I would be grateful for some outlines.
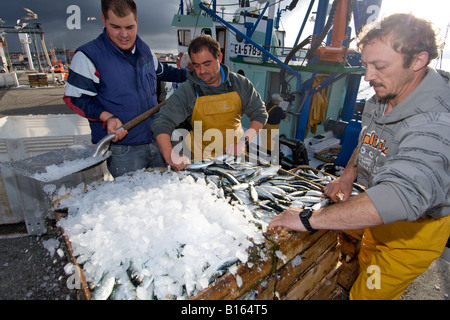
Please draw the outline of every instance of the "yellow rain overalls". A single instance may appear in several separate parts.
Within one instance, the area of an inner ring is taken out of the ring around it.
[[[244,132],[241,122],[242,103],[238,93],[234,90],[226,93],[211,95],[203,95],[199,86],[195,85],[194,86],[198,96],[195,103],[191,121],[192,129],[190,133],[191,143],[190,149],[191,153],[191,158],[195,161],[216,156],[214,155],[223,154],[226,147],[236,143],[243,136]],[[229,89],[232,90],[231,84]]]
[[[386,225],[382,225],[363,230],[358,232],[350,231],[349,234],[357,237],[362,234],[361,249],[358,256],[360,268],[360,274],[350,290],[350,300],[379,300],[398,299],[412,282],[421,274],[426,271],[434,260],[440,257],[445,247],[450,234],[450,216],[440,218],[421,218],[416,221],[401,221]]]
[[[263,128],[263,129],[267,129],[261,132],[262,139],[263,138],[265,133],[266,137],[265,138],[266,142],[266,146],[268,151],[272,151],[274,149],[275,143],[274,139],[276,135],[271,131],[279,129],[279,124],[272,124],[266,123]],[[275,104],[266,112],[269,114],[275,108],[279,106]]]

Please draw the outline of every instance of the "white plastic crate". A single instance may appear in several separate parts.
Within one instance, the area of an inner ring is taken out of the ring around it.
[[[0,162],[5,162],[21,160],[26,158],[71,145],[87,145],[91,144],[90,129],[88,120],[78,115],[72,114],[64,115],[50,115],[28,116],[11,116],[0,118]]]
[[[22,160],[51,151],[75,145],[92,145],[88,120],[77,115],[44,115],[40,116],[11,116],[0,118],[0,224],[11,224],[25,222],[29,234],[41,234],[46,233],[45,219],[53,216],[50,200],[44,189],[47,185],[52,184],[58,188],[63,185],[69,188],[82,183],[89,183],[102,180],[109,175],[105,163],[81,172],[72,174],[58,180],[47,183],[17,174],[7,164],[11,162]]]

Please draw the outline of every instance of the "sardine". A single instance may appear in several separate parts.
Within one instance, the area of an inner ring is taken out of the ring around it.
[[[257,202],[259,198],[258,193],[256,189],[252,183],[249,183],[249,189],[250,199],[255,203]]]
[[[117,300],[136,300],[137,298],[136,287],[127,279],[119,280],[117,285],[114,289],[110,297],[110,299]]]
[[[286,199],[287,193],[283,190],[282,189],[275,186],[269,185],[261,185],[260,187],[271,193],[273,196],[282,199]]]
[[[204,171],[207,172],[209,172],[208,171],[215,174],[219,174],[221,176],[226,178],[232,185],[236,185],[240,183],[239,182],[232,174],[220,169],[216,169],[208,168]]]
[[[255,186],[255,190],[256,190],[260,199],[266,199],[270,200],[274,202],[278,202],[277,201],[274,196],[270,192],[266,190],[261,186]]]
[[[324,197],[324,193],[320,191],[316,190],[310,190],[306,192],[305,196]]]
[[[115,283],[116,280],[114,276],[106,275],[105,275],[99,286],[94,290],[92,297],[95,300],[107,300],[111,295],[113,291]]]
[[[303,196],[295,198],[296,201],[300,201],[304,203],[318,203],[322,201],[323,199],[322,197],[308,196]]]
[[[249,183],[239,183],[237,184],[232,186],[231,189],[234,191],[245,190],[249,188]]]
[[[199,161],[188,164],[185,168],[187,170],[196,170],[203,169],[213,164],[214,164],[214,162],[210,160],[202,160],[204,161]]]

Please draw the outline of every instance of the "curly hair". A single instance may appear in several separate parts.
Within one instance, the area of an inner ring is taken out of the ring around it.
[[[191,42],[188,49],[189,56],[192,53],[197,53],[201,51],[206,48],[214,57],[218,59],[220,55],[221,51],[219,42],[215,40],[211,37],[206,35],[202,35],[195,37]]]
[[[129,13],[133,13],[136,19],[137,15],[137,8],[135,3],[134,0],[101,0],[101,9],[103,14],[105,18],[108,18],[107,12],[111,9],[116,16],[120,17],[124,17],[128,15]]]
[[[403,54],[404,63],[404,67],[408,68],[417,54],[424,51],[428,53],[428,65],[432,59],[438,58],[438,46],[436,38],[436,34],[430,21],[415,17],[411,14],[394,14],[385,18],[380,22],[375,22],[366,26],[361,32],[358,37],[358,47],[360,51],[369,43],[375,40],[381,40],[387,43],[397,52]]]

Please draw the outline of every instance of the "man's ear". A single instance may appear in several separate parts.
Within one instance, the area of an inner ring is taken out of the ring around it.
[[[101,17],[104,27],[106,27],[106,21],[104,16],[102,12]]]
[[[429,57],[428,53],[425,51],[423,51],[415,55],[413,62],[413,69],[414,71],[418,71],[422,69],[427,66]]]

